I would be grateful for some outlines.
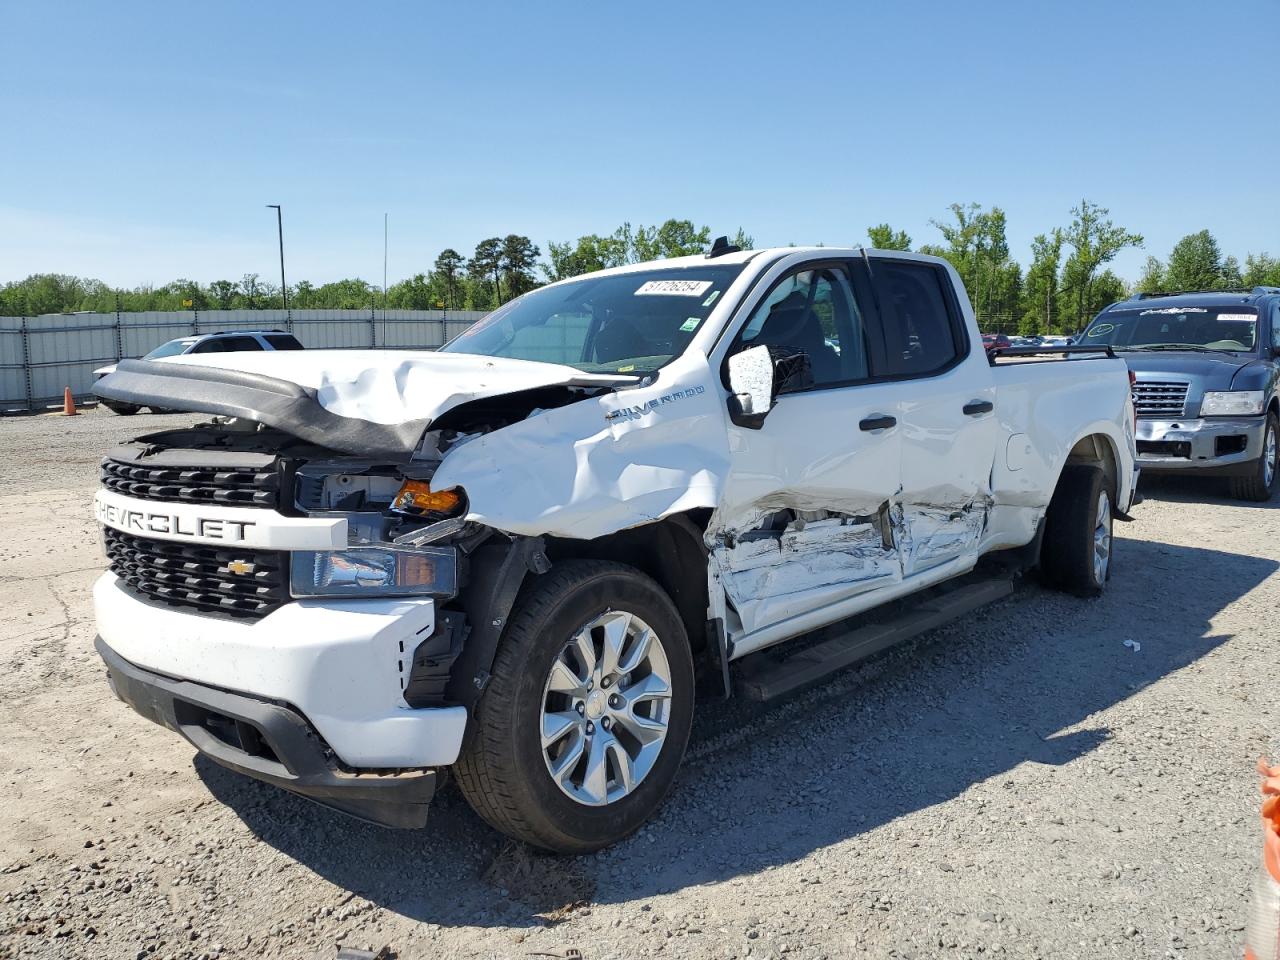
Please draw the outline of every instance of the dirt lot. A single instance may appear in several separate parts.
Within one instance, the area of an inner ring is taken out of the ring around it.
[[[401,958],[561,956],[574,947],[588,960],[610,957],[1237,957],[1258,844],[1255,762],[1278,727],[1280,510],[1227,502],[1213,485],[1146,484],[1137,522],[1121,527],[1114,578],[1106,598],[1086,603],[1024,585],[1009,601],[843,675],[801,699],[764,710],[736,702],[702,709],[681,781],[655,823],[633,839],[596,857],[567,860],[536,856],[490,832],[447,790],[426,830],[408,834],[361,825],[202,761],[181,739],[137,717],[110,696],[94,651],[89,587],[102,566],[90,510],[98,457],[111,441],[184,419],[91,412],[73,420],[50,416],[0,420],[0,768],[6,795],[0,814],[0,957],[334,957],[337,945],[392,948]]]

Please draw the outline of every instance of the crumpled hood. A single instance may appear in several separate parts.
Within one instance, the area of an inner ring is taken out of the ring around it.
[[[444,413],[468,401],[554,386],[597,388],[636,383],[636,376],[589,374],[564,365],[474,355],[418,351],[318,350],[188,355],[159,361],[125,360],[93,387],[100,397],[147,406],[246,418],[286,431],[306,441],[359,456],[405,458],[411,456],[428,425]]]
[[[302,351],[250,352],[178,356],[168,361],[174,365],[210,367],[252,373],[285,380],[314,392],[317,402],[332,414],[382,424],[396,424],[414,420],[433,420],[446,411],[470,400],[546,386],[604,386],[637,381],[636,377],[584,373],[566,365],[467,354],[418,351],[331,350],[306,350]]]

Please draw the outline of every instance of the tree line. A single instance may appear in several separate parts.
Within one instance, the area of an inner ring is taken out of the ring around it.
[[[1144,237],[1114,223],[1107,209],[1084,199],[1070,211],[1070,222],[1034,236],[1030,263],[1024,268],[1009,253],[1006,214],[1000,207],[953,203],[943,218],[929,221],[942,239],[914,249],[948,259],[962,276],[983,330],[1025,334],[1077,331],[1106,304],[1137,291],[1248,288],[1259,284],[1280,286],[1280,261],[1265,253],[1247,254],[1243,267],[1234,256],[1225,256],[1208,229],[1180,239],[1164,261],[1150,255],[1136,284],[1127,284],[1108,267],[1120,251],[1144,245]],[[352,278],[319,285],[304,281],[289,286],[289,306],[300,309],[430,309],[487,311],[546,282],[618,265],[705,252],[711,242],[711,228],[686,219],[670,219],[653,226],[624,224],[609,234],[588,234],[573,240],[548,242],[545,260],[539,246],[526,236],[513,234],[481,240],[468,258],[452,247],[441,251],[430,268],[382,289],[362,279]],[[112,288],[101,281],[59,274],[38,274],[0,286],[0,315],[33,316],[45,313],[280,308],[284,305],[280,287],[252,272],[236,281],[225,279],[206,284],[181,278],[161,287]],[[906,232],[882,223],[867,229],[871,247],[910,251],[913,241]],[[754,247],[753,238],[740,227],[732,241],[745,250]]]
[[[1190,234],[1178,241],[1166,261],[1149,256],[1140,281],[1130,286],[1107,266],[1123,249],[1144,247],[1144,237],[1112,222],[1108,209],[1084,199],[1070,211],[1070,222],[1033,237],[1031,262],[1025,270],[1010,255],[1006,235],[1006,215],[1000,207],[985,209],[976,203],[950,205],[948,218],[930,222],[942,234],[943,244],[921,244],[916,250],[945,258],[955,266],[965,284],[983,330],[1024,335],[1078,331],[1106,305],[1139,291],[1150,293],[1193,290],[1248,289],[1257,285],[1280,285],[1280,261],[1264,253],[1247,255],[1243,269],[1235,257],[1224,255],[1208,229]],[[882,224],[867,229],[872,246],[886,249],[910,250],[912,241],[906,233]]]

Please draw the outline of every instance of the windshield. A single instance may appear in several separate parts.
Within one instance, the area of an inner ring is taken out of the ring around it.
[[[142,359],[154,359],[175,356],[185,353],[194,341],[181,339],[176,339],[167,342],[154,349],[145,355]]]
[[[533,291],[494,311],[443,347],[443,351],[564,364],[588,372],[641,374],[654,371],[682,353],[718,301],[743,268],[739,263],[634,272],[590,277]]]
[[[1078,340],[1079,344],[1090,345],[1110,344],[1117,349],[1144,350],[1179,349],[1221,351],[1252,351],[1256,342],[1257,315],[1255,309],[1237,306],[1221,307],[1191,307],[1112,310],[1099,316]]]

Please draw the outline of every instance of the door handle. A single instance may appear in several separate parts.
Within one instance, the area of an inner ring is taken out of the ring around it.
[[[984,400],[974,400],[964,405],[962,409],[963,413],[968,416],[975,416],[990,412],[995,408],[992,402]]]
[[[893,427],[897,422],[895,417],[889,415],[877,414],[865,418],[860,421],[859,426],[862,431],[872,431],[886,429]]]

